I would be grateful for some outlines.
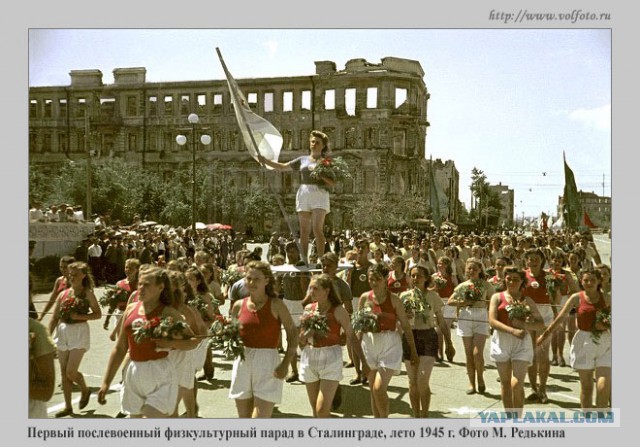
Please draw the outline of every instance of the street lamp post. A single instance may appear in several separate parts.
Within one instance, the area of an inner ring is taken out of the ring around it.
[[[192,162],[192,201],[191,205],[192,209],[192,229],[195,234],[196,228],[196,126],[199,121],[198,114],[192,113],[188,115],[188,121],[191,125]],[[186,135],[179,134],[176,138],[176,142],[181,146],[185,145],[187,141]],[[200,138],[201,144],[207,145],[211,143],[211,136],[204,134]]]

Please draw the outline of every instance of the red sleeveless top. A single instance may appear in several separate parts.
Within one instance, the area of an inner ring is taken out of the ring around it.
[[[396,331],[397,315],[390,298],[390,292],[387,290],[387,297],[382,304],[377,304],[374,299],[373,291],[370,291],[367,297],[367,299],[374,313],[378,315],[379,331]]]
[[[63,291],[64,290],[69,288],[66,277],[64,276],[62,276],[57,279],[59,279],[58,286],[56,290],[56,293],[59,293]]]
[[[268,298],[262,308],[255,312],[251,311],[247,308],[247,304],[248,298],[244,298],[242,301],[241,309],[238,315],[238,320],[240,324],[240,335],[246,347],[255,348],[268,348],[277,349],[279,339],[281,332],[281,322],[273,316],[271,310],[271,302],[272,298]]]
[[[529,269],[525,270],[527,283],[525,288],[523,294],[532,298],[536,304],[551,304],[550,298],[548,294],[546,286],[545,273],[544,271],[541,271],[541,275],[537,278],[532,275]],[[535,286],[537,283],[537,287]]]
[[[451,276],[445,277],[447,276],[442,276],[439,272],[437,275],[448,282],[446,284],[443,288],[439,289],[436,289],[436,291],[441,298],[448,298],[452,295],[455,288],[453,282],[451,278]]]
[[[150,314],[142,315],[138,312],[143,302],[137,302],[136,306],[128,316],[124,323],[125,331],[127,337],[129,348],[129,352],[131,360],[140,362],[160,359],[167,356],[169,352],[163,351],[156,351],[156,343],[147,339],[138,344],[134,339],[132,325],[137,320],[141,320],[146,321],[161,315],[165,306],[162,304],[158,305]]]
[[[390,272],[387,282],[387,286],[389,290],[393,293],[398,294],[408,289],[408,275],[405,273],[402,279],[396,279]]]
[[[327,311],[326,315],[328,323],[329,331],[326,337],[313,337],[313,347],[325,347],[332,346],[340,344],[340,333],[341,327],[335,317],[335,310],[337,306],[333,306]],[[319,303],[314,302],[311,309],[316,310]]]
[[[592,331],[597,312],[606,308],[607,306],[602,296],[599,301],[594,304],[587,301],[585,292],[581,291],[579,294],[579,304],[577,308],[577,328],[583,331]]]
[[[131,286],[127,278],[121,280],[116,283],[116,286],[124,290],[130,294],[131,292]],[[117,306],[119,310],[123,310],[126,309],[126,302],[122,303],[119,303],[118,306]]]

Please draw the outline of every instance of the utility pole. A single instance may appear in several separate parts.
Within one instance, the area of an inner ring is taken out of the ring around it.
[[[86,196],[86,211],[85,215],[87,219],[91,219],[92,211],[92,168],[91,159],[92,159],[90,143],[91,143],[90,134],[90,118],[88,106],[85,110],[85,149],[87,153],[87,173]]]

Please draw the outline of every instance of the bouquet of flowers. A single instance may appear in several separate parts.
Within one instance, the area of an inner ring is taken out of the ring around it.
[[[514,301],[513,303],[506,306],[506,310],[508,314],[509,320],[520,320],[525,321],[530,316],[532,312],[530,306],[526,302],[522,302]]]
[[[304,336],[317,336],[320,338],[325,338],[329,331],[328,321],[326,316],[322,315],[315,307],[310,309],[305,309],[303,313],[300,317],[300,325],[304,332]]]
[[[224,284],[230,287],[236,282],[244,277],[244,272],[236,269],[227,269],[222,272],[221,280],[222,284]]]
[[[598,345],[601,334],[611,329],[611,313],[609,308],[596,311],[596,315],[591,333],[592,341]],[[599,325],[604,326],[606,329],[595,329]]]
[[[414,288],[413,290],[402,293],[400,297],[402,303],[405,311],[410,317],[420,315],[425,323],[427,319],[427,313],[431,306],[426,302],[422,293],[419,288]]]
[[[117,308],[121,309],[126,306],[128,300],[129,294],[126,290],[120,287],[113,285],[105,285],[105,293],[98,299],[99,303],[102,307],[108,307],[109,313],[113,312]]]
[[[132,325],[134,341],[137,343],[141,343],[147,339],[166,339],[170,340],[175,339],[180,339],[184,330],[188,327],[188,324],[182,320],[175,321],[171,316],[161,318],[156,316],[149,320],[140,318],[133,321]]]
[[[311,178],[321,187],[327,189],[327,185],[323,182],[322,177],[339,182],[351,177],[349,166],[341,157],[330,158],[329,156],[319,161],[310,173]]]
[[[226,318],[221,315],[217,315],[209,330],[211,337],[210,346],[214,349],[220,349],[225,355],[227,359],[239,357],[244,361],[244,345],[240,335],[240,326],[237,320]]]
[[[365,308],[354,311],[352,318],[352,324],[354,331],[359,332],[378,332],[379,330],[378,315],[374,313],[370,307],[365,307]]]
[[[59,309],[59,317],[61,321],[68,323],[72,321],[71,314],[75,313],[80,314],[88,314],[89,310],[88,302],[84,299],[79,298],[75,296],[71,293],[68,293],[66,297],[61,301]]]
[[[475,280],[461,286],[459,290],[459,296],[461,301],[479,301],[483,299],[485,290],[481,280]]]
[[[187,304],[195,308],[198,312],[202,318],[202,319],[206,321],[210,319],[208,315],[208,307],[206,302],[201,295],[195,295]],[[220,314],[219,308],[220,304],[215,298],[211,300],[211,302],[215,316],[216,315]]]
[[[558,289],[561,287],[564,281],[564,275],[550,270],[545,273],[545,278],[546,288],[548,293],[550,297],[553,297]]]
[[[437,275],[433,277],[434,284],[437,290],[440,290],[447,286],[447,280],[441,276],[439,275]]]

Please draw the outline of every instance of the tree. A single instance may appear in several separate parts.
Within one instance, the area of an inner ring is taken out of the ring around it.
[[[483,228],[487,226],[497,226],[500,214],[503,207],[499,194],[491,188],[489,184],[486,180],[486,176],[482,170],[474,167],[472,170],[472,182],[471,186],[472,196],[475,200],[475,207],[473,207],[470,214],[475,221],[478,228]]]

